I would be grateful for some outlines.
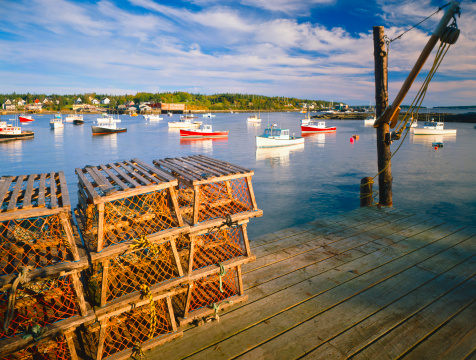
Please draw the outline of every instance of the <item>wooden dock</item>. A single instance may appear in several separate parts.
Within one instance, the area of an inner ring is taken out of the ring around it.
[[[248,301],[219,313],[219,322],[213,321],[203,325],[184,328],[184,336],[145,353],[148,359],[322,359],[465,359],[476,358],[476,228],[458,227],[439,219],[404,212],[389,208],[362,208],[350,212],[251,239],[252,251],[258,260],[243,267],[243,280]]]

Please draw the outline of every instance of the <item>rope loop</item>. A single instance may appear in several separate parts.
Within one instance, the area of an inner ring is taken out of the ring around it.
[[[6,334],[8,333],[8,329],[13,318],[14,314],[17,288],[19,284],[24,284],[30,281],[28,277],[28,272],[33,269],[30,265],[25,267],[20,267],[19,269],[20,271],[17,277],[14,281],[12,285],[8,299],[7,310],[4,319],[4,323],[3,328]]]
[[[151,339],[153,338],[156,331],[158,319],[157,321],[157,314],[155,305],[155,301],[153,300],[153,296],[148,285],[144,284],[140,285],[140,292],[142,297],[148,297],[150,302],[150,327],[148,336],[150,340]]]
[[[222,277],[226,275],[227,272],[222,262],[218,263],[219,267],[220,267],[220,271],[218,275],[219,275],[219,288],[221,293],[225,292],[224,291],[222,285]]]

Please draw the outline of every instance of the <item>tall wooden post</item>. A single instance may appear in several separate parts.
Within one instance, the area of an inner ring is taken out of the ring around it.
[[[378,168],[379,174],[378,178],[379,190],[379,205],[390,206],[393,204],[392,197],[392,187],[391,160],[389,123],[381,123],[377,128],[377,140]],[[384,38],[384,28],[381,26],[375,26],[373,30],[374,45],[375,77],[376,105],[376,118],[378,119],[388,106],[388,83],[387,66],[388,60]]]

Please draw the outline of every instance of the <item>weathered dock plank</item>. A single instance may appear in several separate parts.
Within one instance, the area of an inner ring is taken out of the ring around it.
[[[243,284],[250,301],[228,309],[220,315],[220,323],[207,323],[200,327],[186,326],[183,338],[145,353],[150,358],[183,359],[275,359],[414,358],[440,358],[463,359],[474,354],[474,341],[476,334],[474,321],[476,290],[475,270],[476,256],[476,229],[456,227],[443,221],[386,208],[366,208],[335,216],[263,236],[256,241],[251,239],[252,253],[257,256],[257,261],[243,267]]]

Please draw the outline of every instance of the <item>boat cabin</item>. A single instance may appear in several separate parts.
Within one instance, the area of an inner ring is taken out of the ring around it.
[[[442,129],[444,128],[444,124],[443,122],[427,121],[426,121],[423,126],[424,128],[433,129]]]
[[[289,129],[282,129],[273,127],[269,127],[264,130],[264,134],[263,135],[264,137],[268,137],[284,139],[289,139]]]
[[[200,128],[202,131],[208,132],[212,132],[212,126],[209,124],[204,124],[206,125],[201,125]]]

